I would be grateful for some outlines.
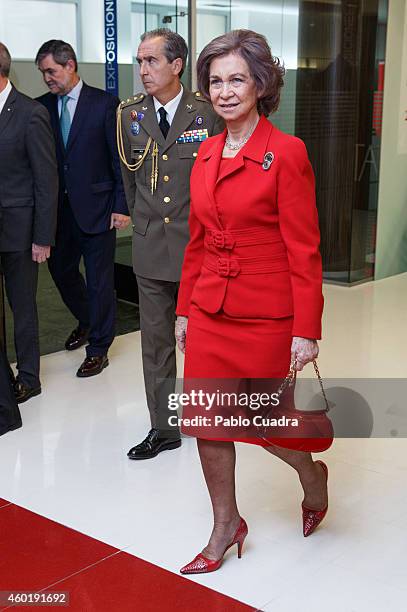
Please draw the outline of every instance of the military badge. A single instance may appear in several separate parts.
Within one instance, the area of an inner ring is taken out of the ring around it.
[[[137,119],[139,122],[143,120],[145,115],[143,114],[145,113],[139,112],[137,114]]]
[[[138,112],[137,114],[137,112],[133,110],[130,114],[131,118],[133,121],[137,119]]]
[[[204,120],[202,116],[197,116],[195,122],[196,120],[196,124],[199,126],[203,125]]]
[[[131,132],[134,136],[137,136],[140,132],[140,125],[137,121],[133,121],[130,126]]]
[[[178,144],[195,143],[202,142],[207,139],[209,135],[207,129],[200,129],[198,130],[191,130],[183,132],[177,139],[176,141]]]

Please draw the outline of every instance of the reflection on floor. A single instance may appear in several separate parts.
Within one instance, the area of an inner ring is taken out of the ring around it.
[[[53,353],[61,350],[69,334],[78,323],[64,304],[54,284],[46,265],[40,265],[39,270],[39,279],[37,297],[40,333],[40,349],[42,355]],[[117,301],[117,312],[116,332],[119,336],[139,329],[139,318],[138,307],[129,303]],[[6,321],[7,351],[10,361],[16,360],[14,347],[12,313],[6,303]]]
[[[184,439],[182,449],[167,452],[148,462],[130,462],[125,455],[129,447],[142,439],[149,427],[143,389],[139,331],[117,338],[111,350],[111,364],[99,377],[78,380],[73,374],[82,354],[62,352],[42,358],[43,394],[22,405],[23,428],[0,439],[0,497],[13,503],[0,510],[1,549],[7,551],[0,559],[0,589],[45,587],[58,580],[72,595],[71,609],[79,612],[203,610],[224,611],[239,609],[237,603],[217,598],[215,591],[266,612],[366,612],[403,612],[407,595],[407,529],[407,439],[339,439],[323,457],[330,469],[329,512],[323,524],[310,538],[303,539],[301,528],[301,490],[294,471],[257,447],[238,444],[237,488],[240,511],[249,524],[249,534],[241,561],[232,549],[219,572],[181,579],[177,570],[205,545],[211,526],[210,504],[203,481],[194,439]],[[407,377],[407,365],[404,352],[407,345],[407,274],[350,289],[331,286],[325,288],[324,340],[321,344],[320,369],[324,377]],[[80,535],[26,513],[24,508],[97,540],[81,540]],[[117,606],[112,601],[114,589],[121,590]],[[188,590],[199,584],[212,590]],[[16,569],[10,577],[10,566]]]

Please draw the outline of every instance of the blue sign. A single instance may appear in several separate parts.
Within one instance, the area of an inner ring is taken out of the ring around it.
[[[119,81],[118,66],[117,23],[117,0],[104,0],[104,19],[105,41],[105,87],[107,91],[118,96]]]

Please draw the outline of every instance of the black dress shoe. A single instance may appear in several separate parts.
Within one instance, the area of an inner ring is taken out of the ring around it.
[[[71,351],[76,349],[86,344],[88,337],[89,333],[89,329],[85,328],[81,328],[79,326],[73,330],[66,341],[65,346],[66,350]]]
[[[17,403],[22,403],[35,396],[39,395],[41,392],[41,386],[35,388],[29,387],[25,385],[20,380],[15,380],[13,387],[14,393]]]
[[[109,365],[109,361],[107,355],[102,356],[86,357],[85,359],[79,368],[76,374],[79,377],[89,377],[94,376],[99,374]]]
[[[159,430],[152,428],[145,439],[139,444],[131,448],[127,454],[129,459],[138,460],[153,458],[163,451],[179,448],[181,445],[181,439],[165,438],[159,438]]]

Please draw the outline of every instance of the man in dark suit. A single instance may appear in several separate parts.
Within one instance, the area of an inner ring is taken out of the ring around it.
[[[21,427],[22,423],[21,417],[13,387],[15,383],[15,378],[8,362],[4,346],[5,345],[4,322],[4,305],[3,282],[2,274],[0,277],[0,436],[10,431]],[[0,49],[0,57],[2,52]]]
[[[58,181],[55,153],[55,146],[48,113],[43,106],[17,91],[8,80],[11,60],[7,47],[0,43],[0,257],[5,279],[6,294],[13,312],[18,375],[14,385],[14,392],[19,403],[41,393],[39,373],[40,360],[36,295],[39,263],[46,261],[50,253],[50,247],[54,242],[55,233]]]
[[[130,221],[121,178],[119,158],[117,152],[115,130],[116,110],[120,100],[105,91],[88,86],[79,78],[75,53],[70,45],[60,40],[50,40],[42,45],[37,54],[35,61],[50,91],[38,99],[49,111],[56,142],[60,185],[56,244],[49,261],[49,269],[63,300],[78,322],[78,326],[69,336],[65,344],[66,350],[73,350],[88,342],[87,355],[77,372],[78,377],[87,377],[97,375],[108,365],[108,350],[114,338],[115,332],[114,258],[116,230],[125,228]],[[79,269],[80,258],[83,257],[86,273],[86,283]]]

